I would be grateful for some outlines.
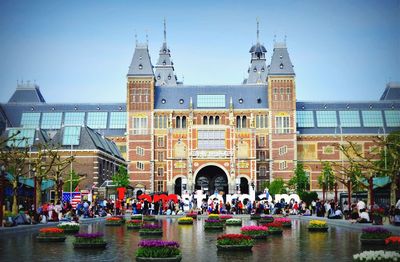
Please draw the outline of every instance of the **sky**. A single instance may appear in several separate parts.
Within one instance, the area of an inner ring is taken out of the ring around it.
[[[47,102],[55,103],[124,102],[126,98],[126,75],[134,50],[136,32],[139,42],[145,42],[147,33],[151,58],[154,65],[157,61],[158,53],[163,41],[163,18],[167,19],[167,38],[178,79],[186,84],[202,85],[225,84],[240,84],[246,75],[250,60],[249,48],[256,40],[256,18],[260,20],[260,40],[267,49],[268,64],[272,53],[275,34],[278,42],[285,38],[296,75],[297,100],[311,101],[378,100],[388,81],[400,81],[400,0],[366,1],[362,0],[326,1],[292,1],[288,0],[262,1],[257,0],[249,1],[111,1],[101,0],[69,1],[51,0],[45,1],[1,0],[0,5],[0,102],[7,102],[16,88],[17,81],[36,81]]]

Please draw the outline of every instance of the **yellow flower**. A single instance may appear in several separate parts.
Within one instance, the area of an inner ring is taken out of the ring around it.
[[[208,217],[208,219],[217,219],[218,220],[219,219],[219,215],[217,214],[210,214]]]
[[[182,217],[177,220],[180,222],[192,222],[193,220],[193,218],[189,217]]]
[[[312,227],[325,227],[327,226],[327,222],[326,221],[318,220],[312,220],[309,222],[309,226]]]

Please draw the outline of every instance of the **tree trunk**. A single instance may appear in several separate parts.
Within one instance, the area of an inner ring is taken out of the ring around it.
[[[374,205],[374,198],[373,183],[373,177],[370,177],[369,180],[369,196],[368,200],[369,204],[368,204],[370,207],[372,209]]]
[[[397,177],[393,177],[391,182],[390,189],[390,205],[396,205],[396,198],[397,182]]]
[[[16,179],[15,182],[14,180],[12,184],[13,190],[13,197],[12,212],[13,214],[17,214],[18,212],[18,202],[17,204],[18,198],[18,183]],[[16,178],[17,180],[17,177]]]
[[[352,195],[351,188],[351,181],[348,181],[347,186],[348,194],[348,198],[349,212],[351,215],[351,204],[352,206],[351,199],[351,193]]]
[[[36,208],[37,208],[41,205],[42,201],[41,186],[42,182],[42,178],[36,178],[36,190],[35,194],[36,198]]]

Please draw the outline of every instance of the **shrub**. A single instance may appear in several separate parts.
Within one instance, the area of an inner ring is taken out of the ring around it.
[[[177,242],[173,241],[151,240],[143,240],[138,243],[139,248],[136,252],[136,256],[139,257],[159,258],[163,258],[174,257],[180,255],[179,245]]]
[[[220,245],[239,245],[252,246],[254,242],[250,236],[246,236],[241,234],[224,234],[226,235],[222,235],[217,238],[217,244]]]

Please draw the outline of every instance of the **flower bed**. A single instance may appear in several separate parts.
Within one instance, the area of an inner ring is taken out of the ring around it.
[[[220,215],[219,218],[220,220],[225,221],[232,218],[234,217],[231,215]]]
[[[385,243],[386,247],[393,250],[398,251],[400,250],[400,236],[391,236],[385,239]]]
[[[263,226],[244,226],[246,227],[242,227],[241,230],[242,234],[248,236],[252,237],[254,239],[263,239],[267,237],[268,235],[268,228]]]
[[[261,224],[270,223],[274,222],[274,218],[271,216],[260,216],[259,220],[258,218],[258,223]]]
[[[150,240],[141,240],[138,245],[139,247],[136,252],[136,261],[144,262],[151,261],[165,261],[163,262],[181,261],[182,258],[178,243],[174,241]]]
[[[130,220],[126,222],[127,228],[130,229],[138,229],[142,227],[142,220]]]
[[[79,232],[80,226],[78,223],[74,222],[63,222],[59,224],[58,223],[57,227],[63,229],[64,231],[64,233],[75,233]]]
[[[241,234],[224,234],[226,235],[222,235],[217,238],[217,249],[220,250],[250,250],[253,246],[254,242],[250,236],[246,236]]]
[[[142,215],[140,214],[136,214],[131,216],[131,220],[142,220]]]
[[[379,250],[377,251],[364,251],[364,252],[353,255],[353,261],[359,262],[364,261],[378,261],[383,262],[400,261],[400,254],[396,252],[390,251]]]
[[[292,225],[291,220],[292,219],[286,218],[277,218],[273,221],[280,223],[281,223],[283,228],[291,228]]]
[[[63,229],[54,227],[50,227],[52,228],[44,228],[40,229],[39,234],[36,238],[39,242],[62,242],[66,240],[65,234]]]
[[[362,233],[360,237],[360,240],[362,244],[366,244],[383,245],[385,244],[385,239],[386,239],[391,236],[391,232],[388,230],[384,228],[378,227],[368,227],[362,229]]]
[[[140,230],[139,231],[140,235],[157,235],[161,236],[163,232],[161,227],[160,225],[148,224],[143,224]]]
[[[108,217],[110,218],[106,218],[106,222],[105,225],[108,226],[121,226],[123,223],[122,219],[119,217]]]
[[[328,226],[326,221],[318,220],[311,220],[309,223],[308,230],[311,232],[327,232],[328,230]]]
[[[204,229],[207,230],[214,229],[218,230],[222,230],[224,225],[224,223],[218,219],[207,219],[205,220]]]
[[[282,223],[278,222],[275,221],[275,222],[265,224],[264,226],[268,227],[268,233],[272,235],[282,235],[283,230],[282,227]]]
[[[125,220],[125,216],[121,215],[115,215],[117,216],[112,216],[120,219],[122,223],[123,223],[127,222]]]
[[[209,214],[208,217],[208,219],[215,220],[219,220],[220,218],[221,217],[217,214]]]
[[[73,241],[74,248],[105,248],[107,244],[104,240],[103,238],[103,234],[101,233],[85,233],[83,234],[77,234],[76,233],[74,243]]]
[[[143,221],[156,221],[156,217],[152,215],[147,215],[143,216]]]
[[[191,218],[196,219],[198,215],[198,214],[194,212],[190,212],[192,213],[189,213],[185,216],[189,217],[193,217]]]
[[[178,219],[178,224],[185,225],[185,224],[188,225],[188,224],[191,225],[193,224],[193,218],[191,217],[182,217]]]
[[[257,220],[261,218],[262,217],[258,214],[251,214],[250,217],[251,220]]]
[[[227,219],[225,222],[226,225],[229,226],[240,226],[242,225],[242,221],[241,219],[229,218],[231,219]]]

